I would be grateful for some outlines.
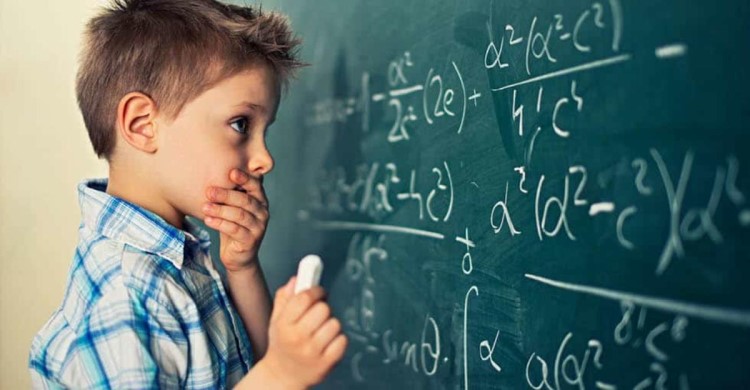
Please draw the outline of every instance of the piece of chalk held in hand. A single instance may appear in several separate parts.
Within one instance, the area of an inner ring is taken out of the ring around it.
[[[323,263],[320,257],[316,255],[306,255],[300,262],[298,268],[295,289],[295,295],[314,286],[319,285],[320,280],[323,269]]]

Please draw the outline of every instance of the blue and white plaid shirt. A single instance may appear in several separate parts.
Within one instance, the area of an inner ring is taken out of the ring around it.
[[[212,264],[208,250],[210,243],[208,233],[192,222],[186,221],[186,232],[178,229],[150,211],[106,193],[107,179],[83,180],[78,187],[82,217],[79,240],[71,269],[63,302],[33,340],[29,361],[34,388],[225,388],[235,385],[250,368],[252,360],[249,341],[241,320],[232,305],[220,276]]]

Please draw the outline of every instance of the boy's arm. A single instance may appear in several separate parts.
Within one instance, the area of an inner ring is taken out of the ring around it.
[[[233,190],[217,187],[209,187],[206,191],[207,202],[203,209],[206,217],[204,221],[206,225],[220,231],[220,259],[226,270],[230,296],[248,334],[253,349],[254,363],[265,357],[268,346],[268,329],[271,310],[271,300],[263,272],[258,259],[258,251],[266,229],[269,217],[268,202],[262,186],[262,178],[251,176],[238,169],[233,169],[229,174],[229,179],[241,187],[243,191]]]
[[[184,331],[197,323],[181,322],[188,316],[176,315],[177,309],[168,302],[144,295],[145,286],[156,286],[150,283],[127,282],[112,286],[87,311],[86,318],[74,328],[63,319],[56,320],[55,334],[52,339],[42,343],[35,341],[30,358],[31,375],[33,388],[48,388],[52,389],[73,388],[77,389],[106,387],[111,388],[180,388],[189,387],[187,371],[210,372],[211,362],[208,356],[202,359],[195,359],[189,364],[191,357],[189,345],[191,339]],[[204,341],[196,350],[208,348]]]
[[[331,316],[331,309],[323,300],[325,294],[322,288],[315,287],[298,294],[293,294],[295,277],[277,292],[272,313],[270,298],[258,257],[258,250],[264,235],[269,218],[268,205],[262,186],[262,178],[252,177],[238,170],[233,170],[230,174],[230,179],[242,187],[243,191],[229,190],[215,187],[207,189],[207,197],[210,203],[204,207],[206,225],[220,231],[220,258],[227,271],[230,294],[251,338],[257,364],[246,377],[238,384],[238,388],[268,388],[272,385],[288,389],[302,389],[321,382],[337,362],[343,357],[348,341],[341,331],[341,323]]]
[[[252,367],[249,372],[234,388],[234,390],[251,390],[255,389],[278,390],[303,390],[308,387],[304,386],[296,385],[280,381],[280,376],[275,374],[270,368],[266,361],[262,361]],[[290,374],[286,376],[293,376]]]
[[[256,260],[250,267],[234,271],[227,270],[227,280],[229,284],[229,292],[235,307],[241,318],[251,343],[253,350],[254,364],[264,357],[268,347],[268,328],[271,309],[271,299],[260,263]]]

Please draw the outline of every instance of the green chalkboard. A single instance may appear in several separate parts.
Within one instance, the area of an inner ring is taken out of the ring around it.
[[[750,3],[743,1],[712,2],[595,0],[398,1],[279,1],[272,6],[290,15],[293,26],[304,40],[302,58],[311,64],[290,87],[268,139],[277,164],[267,181],[272,218],[262,253],[272,288],[289,278],[302,254],[317,253],[326,261],[323,283],[351,341],[345,358],[322,387],[390,389],[434,388],[573,389],[706,389],[750,387],[750,89]]]

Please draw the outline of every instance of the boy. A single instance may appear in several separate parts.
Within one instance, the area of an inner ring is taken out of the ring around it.
[[[294,57],[298,44],[283,17],[211,0],[116,0],[113,6],[88,22],[76,87],[79,106],[96,154],[109,162],[109,179],[82,180],[78,188],[82,219],[80,236],[63,302],[35,338],[31,347],[30,366],[34,387],[113,388],[231,388],[296,389],[318,384],[342,357],[348,342],[318,287],[293,295],[294,277],[276,293],[273,308],[257,255],[270,216],[261,180],[274,166],[265,144],[265,132],[276,116],[281,86],[301,63]],[[226,286],[210,262],[208,234],[185,216],[196,217],[220,232],[220,259],[226,269]]]

